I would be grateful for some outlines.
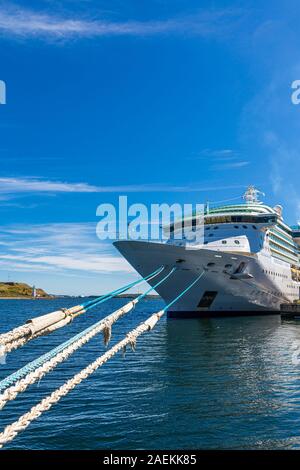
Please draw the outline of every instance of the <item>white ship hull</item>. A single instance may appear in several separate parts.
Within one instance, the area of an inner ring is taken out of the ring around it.
[[[163,264],[169,270],[176,266],[176,271],[156,289],[167,305],[204,270],[203,276],[189,292],[173,305],[168,313],[168,317],[198,317],[222,315],[235,315],[279,313],[281,303],[293,301],[299,297],[299,283],[292,280],[290,267],[288,263],[261,254],[249,255],[202,248],[194,248],[161,243],[134,241],[119,241],[114,244],[120,252],[141,276],[146,276]],[[159,276],[149,282],[152,286],[165,276],[166,270]],[[236,273],[242,263],[246,263],[242,273]]]

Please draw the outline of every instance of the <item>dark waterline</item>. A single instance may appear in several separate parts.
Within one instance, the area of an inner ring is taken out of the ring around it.
[[[139,339],[136,353],[128,351],[125,359],[119,354],[76,388],[30,426],[5,448],[24,449],[156,449],[194,448],[201,449],[295,449],[300,447],[300,364],[293,363],[292,356],[300,345],[300,322],[281,322],[279,315],[265,317],[221,318],[194,320],[161,320],[153,331]],[[97,336],[64,363],[5,407],[1,413],[1,430],[73,375],[92,361],[105,350],[101,337]],[[127,299],[113,299],[94,312],[79,318],[69,326],[47,337],[41,338],[10,354],[5,365],[0,365],[0,379],[127,302]],[[77,299],[60,299],[48,301],[0,300],[0,331],[5,331],[31,317],[54,310],[60,306],[74,305]],[[112,344],[137,324],[162,306],[161,300],[146,300],[113,328]]]

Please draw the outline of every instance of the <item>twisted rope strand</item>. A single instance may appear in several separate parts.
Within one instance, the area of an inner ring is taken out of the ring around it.
[[[11,342],[4,345],[2,351],[1,349],[2,355],[6,354],[25,345],[26,343],[41,336],[43,336],[47,335],[71,322],[72,322],[73,316],[69,316],[62,320],[61,321],[30,336],[24,337]]]

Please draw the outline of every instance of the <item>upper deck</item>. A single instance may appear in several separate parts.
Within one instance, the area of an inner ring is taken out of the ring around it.
[[[248,200],[245,196],[246,202],[238,204],[230,204],[213,207],[206,204],[202,213],[195,213],[187,217],[182,218],[175,221],[164,228],[170,235],[170,242],[176,240],[178,233],[186,232],[186,228],[193,231],[202,230],[203,236],[203,240],[202,245],[207,245],[207,248],[215,249],[225,251],[230,250],[246,252],[250,254],[264,250],[273,256],[292,265],[299,265],[300,226],[290,228],[284,221],[282,214],[282,207],[278,205],[273,208],[256,200]]]

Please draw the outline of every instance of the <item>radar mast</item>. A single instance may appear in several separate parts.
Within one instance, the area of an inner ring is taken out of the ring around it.
[[[248,204],[260,204],[263,202],[259,201],[259,194],[263,196],[265,196],[265,194],[259,190],[257,189],[252,185],[250,185],[247,189],[243,196],[243,198],[246,202]]]

